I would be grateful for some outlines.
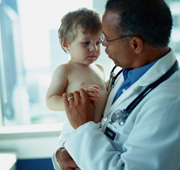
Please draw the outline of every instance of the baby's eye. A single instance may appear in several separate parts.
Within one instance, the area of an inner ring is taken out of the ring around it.
[[[100,41],[98,41],[97,40],[96,45],[100,45]]]
[[[83,45],[89,45],[90,42],[86,41],[88,42],[82,42]]]

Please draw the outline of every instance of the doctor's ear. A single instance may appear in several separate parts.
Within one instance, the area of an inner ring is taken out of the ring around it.
[[[143,40],[139,37],[132,37],[132,40],[131,38],[130,43],[131,47],[135,54],[140,54],[142,52],[143,46],[144,45]]]
[[[60,42],[62,47],[63,47],[64,51],[68,52],[69,50],[68,44],[66,40],[63,38],[62,38]]]

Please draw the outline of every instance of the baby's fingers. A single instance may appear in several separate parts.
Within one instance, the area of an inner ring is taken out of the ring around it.
[[[90,100],[93,101],[97,100],[99,97],[99,95],[93,92],[89,91],[88,94]]]
[[[92,85],[87,88],[87,93],[92,92],[98,94],[99,93],[98,89],[100,88],[96,85]]]

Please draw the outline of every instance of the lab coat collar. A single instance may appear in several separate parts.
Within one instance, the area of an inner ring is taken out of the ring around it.
[[[140,79],[138,83],[140,87],[141,86],[146,86],[152,83],[158,79],[169,70],[174,63],[175,63],[176,59],[175,55],[172,49],[171,48],[170,52],[156,62]]]

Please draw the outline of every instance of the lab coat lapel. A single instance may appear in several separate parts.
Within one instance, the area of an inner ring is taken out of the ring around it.
[[[132,95],[133,96],[140,87],[139,84],[139,82],[136,82],[136,83],[132,85],[132,86],[128,88],[129,89],[120,95],[122,96],[119,96],[119,97],[113,104],[111,109],[110,110],[112,109],[112,111],[115,107],[117,109],[120,104],[122,105],[122,102],[123,104],[126,100],[130,100],[131,101],[130,99]],[[124,108],[118,108],[121,109],[126,109]],[[130,104],[130,102],[127,103]]]
[[[121,103],[127,99],[133,94],[135,90],[138,90],[136,89],[140,87],[136,84],[136,86],[133,85],[127,90],[125,95],[123,94],[112,104],[113,101],[116,94],[124,81],[122,74],[118,79],[115,85],[111,91],[109,95],[108,99],[104,113],[105,118],[115,107],[117,110],[117,106]]]
[[[116,94],[118,90],[122,84],[124,80],[122,79],[124,78],[120,78],[117,82],[115,87],[112,90],[109,96],[106,107],[104,113],[105,118],[109,113],[115,109],[118,109],[116,108],[120,109],[119,106],[121,104],[125,101],[129,99],[132,95],[139,87],[138,83],[137,81],[135,87],[133,84],[125,93],[127,94],[123,94],[112,104],[114,97]]]
[[[111,90],[109,95],[108,100],[106,104],[106,106],[104,112],[104,113],[105,118],[108,114],[110,109],[111,109],[112,105],[112,103],[117,92],[124,81],[123,78],[122,73],[117,79],[114,86]]]

